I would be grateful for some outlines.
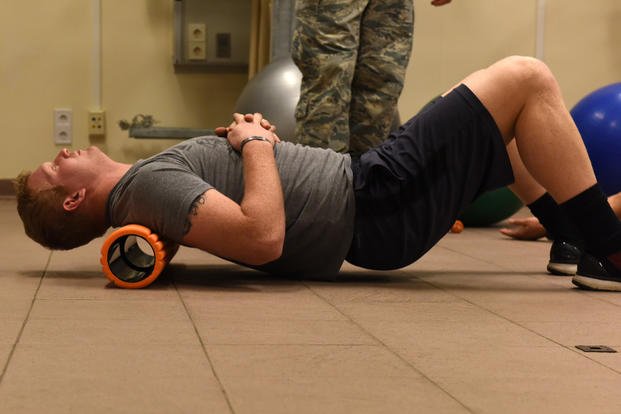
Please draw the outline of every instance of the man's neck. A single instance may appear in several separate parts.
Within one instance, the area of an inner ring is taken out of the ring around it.
[[[131,168],[132,164],[117,163],[119,162],[112,161],[107,167],[91,190],[92,213],[94,217],[98,217],[100,219],[102,228],[107,229],[109,226],[109,221],[107,215],[107,204],[109,196],[114,187],[127,172]]]

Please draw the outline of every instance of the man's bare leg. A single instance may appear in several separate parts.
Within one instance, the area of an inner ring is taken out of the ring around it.
[[[517,148],[515,140],[511,140],[506,146],[515,179],[515,183],[508,186],[518,197],[526,205],[530,204],[545,194],[546,190],[533,178],[526,168],[521,158]]]
[[[515,184],[511,185],[511,189],[528,207],[538,220],[537,225],[543,224],[539,237],[548,234],[554,241],[550,249],[549,261],[546,270],[553,275],[568,276],[576,274],[578,264],[582,254],[583,238],[578,229],[567,216],[557,203],[531,175],[522,161],[515,140],[511,140],[507,145],[507,151],[510,159],[515,180]]]
[[[587,152],[579,133],[563,101],[558,84],[545,64],[532,58],[512,57],[500,61],[486,69],[476,72],[466,78],[463,83],[471,89],[488,110],[496,122],[506,142],[511,141],[514,137],[520,157],[529,173],[543,188],[547,189],[558,203],[562,203],[595,184],[596,180]]]
[[[587,153],[579,133],[563,101],[558,84],[546,65],[536,59],[520,57],[511,57],[503,60],[466,78],[463,83],[470,88],[492,115],[506,143],[514,139],[521,159],[533,179],[547,190],[579,230],[585,241],[588,254],[583,254],[578,267],[578,272],[572,281],[579,286],[604,290],[621,290],[621,223],[615,215],[598,185]],[[517,187],[528,185],[522,182],[516,182]]]

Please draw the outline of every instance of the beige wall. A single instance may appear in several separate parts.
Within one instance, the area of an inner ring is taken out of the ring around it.
[[[536,56],[535,44],[537,29],[537,0],[454,0],[451,4],[438,8],[431,7],[428,0],[416,1],[416,20],[413,55],[409,65],[406,83],[399,105],[402,118],[411,116],[430,99],[456,83],[467,73],[508,55],[517,54]],[[545,9],[544,44],[544,59],[558,77],[567,104],[570,108],[582,97],[597,88],[621,80],[621,0],[598,0],[590,2],[578,0],[547,0]]]
[[[139,140],[128,138],[127,131],[121,131],[115,123],[121,119],[131,120],[132,115],[143,113],[154,115],[160,126],[193,127],[211,128],[228,122],[236,100],[247,80],[246,74],[199,73],[174,73],[172,64],[173,48],[172,0],[103,0],[103,106],[107,112],[109,133],[105,140],[108,152],[113,158],[131,162],[159,151],[179,141]]]
[[[413,53],[408,70],[405,87],[400,101],[400,110],[402,118],[407,119],[418,111],[426,102],[442,93],[457,83],[467,74],[492,63],[506,56],[515,54],[534,55],[535,37],[535,22],[536,0],[497,0],[492,2],[484,0],[455,0],[447,6],[432,7],[427,0],[415,2],[415,21]]]
[[[615,0],[577,1],[549,0],[549,6],[546,30],[546,61],[557,75],[567,103],[572,106],[584,96],[595,89],[614,82],[621,82],[621,1]]]
[[[5,0],[0,7],[0,121],[3,149],[0,153],[0,178],[13,178],[22,168],[31,168],[55,155],[59,149],[52,141],[52,109],[60,107],[71,107],[74,115],[73,147],[78,148],[94,143],[102,147],[114,158],[129,162],[158,151],[177,141],[141,140],[131,139],[115,125],[119,119],[129,119],[137,113],[152,113],[163,126],[213,127],[225,123],[245,82],[245,75],[201,74],[175,74],[172,67],[172,0],[103,0],[102,98],[107,117],[108,135],[102,140],[91,140],[87,134],[86,113],[94,105],[92,44],[93,34],[92,0]],[[443,91],[469,72],[510,54],[535,55],[537,0],[453,0],[453,4],[439,8],[430,7],[429,0],[416,1],[416,22],[414,50],[400,106],[402,118],[411,116],[428,100]],[[579,0],[547,0],[545,34],[545,60],[557,74],[569,107],[592,89],[621,80],[621,3],[617,0],[598,0],[594,2]]]
[[[102,106],[106,110],[108,135],[103,139],[89,138],[87,131],[87,113],[94,106],[93,27],[93,0],[5,0],[0,7],[0,80],[2,87],[0,98],[0,127],[3,132],[0,160],[0,178],[13,178],[23,169],[31,169],[54,156],[62,146],[53,144],[53,108],[68,108],[73,110],[73,148],[79,148],[93,144],[100,146],[116,160],[131,162],[159,151],[178,141],[170,140],[139,140],[128,138],[127,132],[119,129],[116,123],[121,119],[129,119],[139,113],[153,114],[161,126],[210,127],[227,123],[235,102],[248,78],[245,74],[174,73],[172,64],[173,48],[173,0],[102,0]]]

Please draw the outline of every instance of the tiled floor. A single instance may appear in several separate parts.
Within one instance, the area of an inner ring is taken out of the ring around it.
[[[569,278],[547,276],[544,271],[549,244],[545,242],[520,242],[503,239],[495,229],[468,229],[460,234],[450,234],[420,262],[400,271],[381,273],[346,267],[339,281],[276,279],[226,263],[196,251],[182,249],[165,275],[147,290],[110,289],[98,266],[100,239],[77,251],[49,253],[23,236],[12,199],[0,199],[0,362],[0,413],[524,413],[621,413],[621,353],[585,353],[575,348],[577,344],[606,345],[621,350],[621,294],[582,291],[572,288]]]

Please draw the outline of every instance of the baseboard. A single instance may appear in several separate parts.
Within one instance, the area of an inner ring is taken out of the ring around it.
[[[13,186],[13,179],[0,179],[0,196],[15,196],[15,192]]]

